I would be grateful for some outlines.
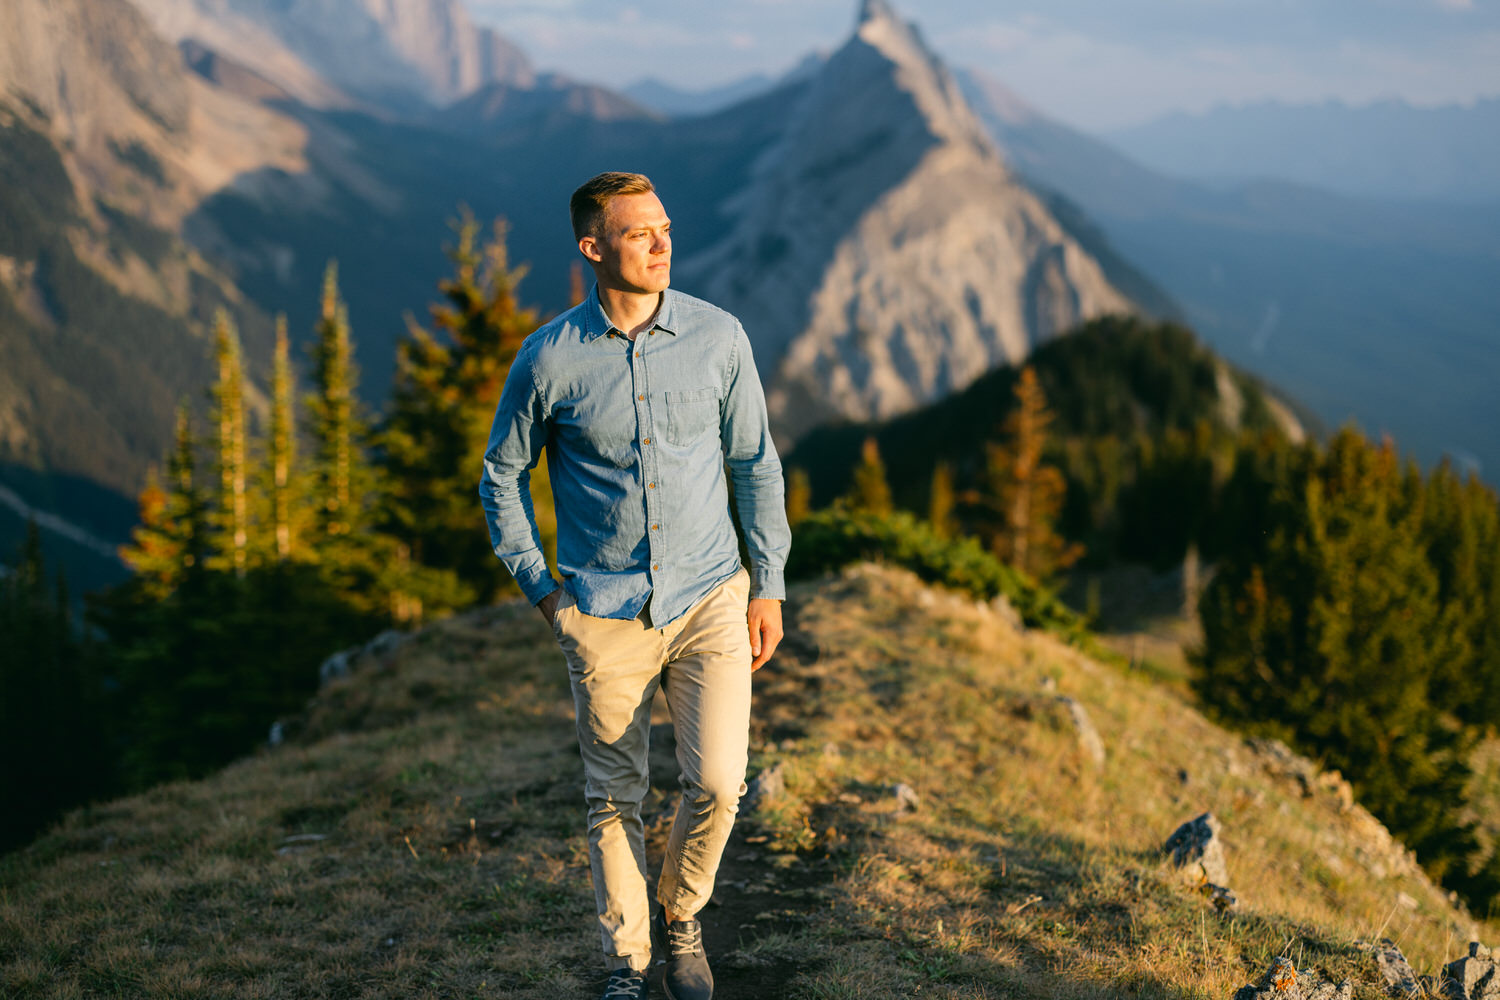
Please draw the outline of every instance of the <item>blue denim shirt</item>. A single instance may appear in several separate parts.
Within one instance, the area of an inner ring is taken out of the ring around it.
[[[667,289],[653,327],[632,341],[611,326],[595,292],[524,340],[506,380],[488,442],[479,490],[494,550],[533,604],[557,587],[545,563],[531,506],[529,475],[545,446],[556,513],[558,569],[582,612],[599,618],[634,619],[650,599],[649,621],[659,629],[740,569],[739,547],[729,514],[725,469],[733,483],[736,507],[750,557],[751,597],[784,598],[783,570],[790,546],[780,462],[771,439],[763,393],[746,334],[735,317],[699,299]]]

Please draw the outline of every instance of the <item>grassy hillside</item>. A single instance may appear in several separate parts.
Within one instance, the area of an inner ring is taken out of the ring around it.
[[[1295,778],[1296,763],[1250,748],[1144,677],[1093,661],[1040,632],[1018,633],[988,607],[927,588],[906,573],[866,565],[792,589],[789,637],[774,663],[757,676],[752,769],[780,766],[786,789],[739,824],[715,900],[704,915],[724,999],[789,997],[1222,997],[1259,974],[1277,953],[1356,981],[1361,995],[1380,996],[1373,962],[1354,942],[1390,935],[1423,972],[1498,930],[1457,912],[1331,777]],[[565,675],[551,636],[530,609],[513,604],[471,613],[413,635],[393,651],[365,656],[352,676],[327,686],[292,727],[293,739],[200,782],[175,784],[76,813],[28,848],[0,859],[0,995],[13,996],[589,997],[597,988],[580,774]],[[1208,809],[1221,820],[1237,910],[1224,917],[1164,863],[1158,849],[1174,827]],[[674,794],[670,723],[659,713],[653,733],[654,784],[647,807],[651,850],[659,855]],[[1100,768],[1084,752],[1059,694],[1078,699],[1096,724],[1107,752]],[[891,787],[904,782],[920,797],[915,811],[900,811]]]

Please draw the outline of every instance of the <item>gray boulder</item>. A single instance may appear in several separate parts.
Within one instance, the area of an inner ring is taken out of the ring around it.
[[[1424,995],[1424,988],[1419,978],[1399,948],[1392,940],[1387,938],[1382,940],[1372,948],[1373,954],[1389,995],[1398,998],[1410,998]]]
[[[1500,977],[1497,973],[1495,957],[1490,950],[1478,942],[1470,942],[1468,955],[1445,966],[1441,986],[1441,996],[1453,1000],[1500,1000]]]
[[[1173,865],[1182,871],[1184,879],[1196,887],[1207,883],[1216,886],[1227,886],[1229,881],[1222,842],[1219,838],[1220,822],[1207,812],[1180,826],[1168,839],[1163,848],[1170,855]]]
[[[1067,712],[1076,732],[1080,750],[1096,769],[1101,769],[1105,766],[1106,753],[1104,744],[1085,707],[1076,699],[1062,694],[1057,699]]]
[[[761,806],[785,794],[785,784],[784,763],[778,762],[763,770],[750,782],[744,800],[744,808],[747,813],[753,812]]]

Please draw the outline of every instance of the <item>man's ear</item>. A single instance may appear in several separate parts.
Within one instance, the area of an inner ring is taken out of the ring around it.
[[[592,261],[597,262],[602,261],[602,256],[598,248],[596,236],[592,235],[586,235],[579,240],[578,245],[580,251],[584,257]]]

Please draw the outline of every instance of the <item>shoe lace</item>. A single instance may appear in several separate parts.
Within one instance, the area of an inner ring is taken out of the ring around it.
[[[617,972],[611,975],[603,1000],[611,998],[621,998],[621,1000],[638,1000],[642,995],[642,989],[645,979],[643,974],[632,972],[627,973]]]
[[[674,956],[701,953],[703,949],[702,938],[702,924],[696,920],[678,920],[667,925],[667,936],[669,952]]]

